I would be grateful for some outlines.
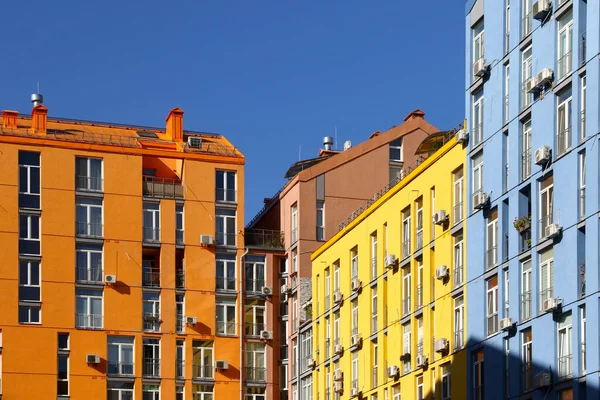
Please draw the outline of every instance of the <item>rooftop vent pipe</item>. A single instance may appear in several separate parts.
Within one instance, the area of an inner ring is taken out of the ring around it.
[[[334,139],[331,137],[326,136],[326,137],[323,138],[324,149],[327,150],[331,150],[331,147],[334,143]]]
[[[38,93],[35,93],[31,95],[31,102],[33,103],[33,107],[35,107],[42,104],[43,102],[43,95]]]

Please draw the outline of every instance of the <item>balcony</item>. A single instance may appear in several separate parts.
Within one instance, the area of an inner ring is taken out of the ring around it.
[[[107,365],[107,375],[111,376],[130,377],[134,376],[134,363],[132,362],[114,361],[108,360]]]
[[[557,137],[557,155],[559,157],[567,152],[571,147],[571,127],[569,126],[558,132]]]
[[[280,231],[275,230],[255,229],[245,229],[245,233],[244,237],[246,246],[255,247],[267,248],[284,249],[284,233]]]
[[[557,82],[564,78],[568,76],[572,71],[572,52],[567,52],[559,58],[557,62],[558,67]]]
[[[564,380],[572,378],[572,354],[566,354],[558,357],[558,380]],[[570,342],[567,346],[571,346]]]
[[[91,223],[84,221],[76,221],[76,236],[81,238],[102,239],[103,235],[102,230],[103,232],[103,225],[96,223]]]
[[[455,350],[459,350],[463,348],[464,346],[464,331],[465,330],[461,329],[460,330],[456,330],[454,333],[454,348]]]
[[[236,202],[236,190],[234,189],[217,188],[216,191],[216,200],[217,202],[234,203]]]
[[[406,297],[402,300],[402,316],[404,317],[409,315],[411,311],[410,306],[411,305],[410,296]]]
[[[236,283],[235,278],[231,277],[217,277],[216,280],[216,290],[219,291],[235,291],[236,289]]]
[[[103,179],[101,177],[85,176],[76,176],[76,190],[79,191],[102,192],[103,183]]]
[[[527,179],[531,176],[531,148],[527,148],[526,150],[522,152],[521,159],[521,180],[523,181]]]
[[[529,35],[532,31],[532,27],[533,15],[532,11],[531,11],[525,15],[522,19],[521,24],[521,39],[523,39]]]
[[[453,224],[455,225],[459,223],[463,220],[463,203],[464,202],[460,201],[453,208]]]
[[[472,135],[473,137],[472,148],[474,148],[483,142],[483,123],[479,123],[479,124],[473,126]]]
[[[176,268],[175,273],[175,285],[176,289],[185,289],[185,273],[183,269],[184,268]]]
[[[263,323],[256,323],[246,322],[245,325],[245,335],[249,337],[260,337],[260,332],[264,330],[265,330],[265,324]]]
[[[486,270],[489,270],[495,267],[497,264],[498,259],[497,258],[497,246],[492,246],[487,249],[486,254]]]
[[[528,391],[532,389],[533,377],[532,361],[523,361],[522,370],[522,391]]]
[[[84,267],[76,267],[76,282],[82,284],[103,285],[103,272],[101,264],[96,266]]]
[[[183,199],[183,188],[181,179],[164,178],[146,175],[142,176],[142,188],[143,196],[161,198],[178,198]]]
[[[422,284],[418,284],[416,288],[416,295],[417,293],[416,299],[416,303],[415,308],[418,309],[422,307],[423,307],[423,288]]]
[[[143,271],[142,282],[142,286],[145,287],[156,288],[160,287],[160,267],[144,267]]]
[[[408,240],[404,240],[402,244],[402,254],[403,258],[407,258],[410,257],[410,247],[411,249],[410,243],[410,239],[406,239]]]
[[[525,291],[527,292],[521,294],[521,321],[525,321],[531,319],[532,315],[531,291]]]
[[[144,227],[143,230],[143,241],[146,243],[160,243],[160,228],[154,227]]]
[[[195,380],[214,380],[214,368],[212,364],[205,364],[192,364],[192,374],[193,372],[192,379]]]
[[[463,283],[463,268],[462,264],[455,264],[454,271],[454,288],[456,288],[462,285]]]
[[[161,323],[160,314],[156,313],[144,313],[143,318],[143,330],[147,332],[160,332],[160,325]]]
[[[143,377],[150,378],[160,378],[160,359],[156,358],[145,358],[143,365],[143,372],[142,370]]]
[[[261,294],[262,292],[262,288],[265,287],[265,280],[263,279],[246,279],[245,282],[245,289],[248,295],[249,294]]]
[[[247,381],[258,382],[262,382],[266,381],[266,368],[262,367],[245,367],[245,373],[246,379]]]
[[[176,360],[175,369],[175,373],[176,379],[184,379],[185,377],[185,364],[183,360]]]
[[[80,329],[103,329],[103,315],[99,314],[86,314],[76,313],[76,327]]]

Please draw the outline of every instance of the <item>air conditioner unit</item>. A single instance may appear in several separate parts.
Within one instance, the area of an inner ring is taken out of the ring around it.
[[[358,291],[360,290],[362,286],[362,282],[357,278],[353,278],[351,284],[351,288],[353,292]]]
[[[357,388],[353,387],[351,390],[351,398],[360,397],[362,394],[362,392]]]
[[[86,360],[87,364],[98,364],[101,362],[100,355],[96,354],[86,354]]]
[[[202,144],[202,138],[200,137],[189,136],[187,142],[189,147],[192,148],[201,148]]]
[[[359,334],[355,334],[351,336],[351,347],[357,346],[361,346],[362,342],[362,339],[360,335]]]
[[[526,87],[525,88],[527,92],[528,93],[532,93],[536,91],[536,80],[535,78],[531,78],[527,80],[525,84]]]
[[[473,197],[473,204],[475,209],[480,209],[484,208],[488,200],[487,194],[484,192],[480,191],[476,193],[475,193]]]
[[[189,325],[195,325],[197,322],[197,318],[194,316],[186,316],[185,319],[186,324]]]
[[[434,224],[439,225],[443,224],[447,219],[448,217],[445,210],[440,210],[436,212],[435,212],[432,219]]]
[[[538,0],[537,2],[533,4],[533,18],[537,20],[542,20],[550,13],[552,9],[552,5],[550,1],[548,0]]]
[[[280,289],[280,293],[283,294],[287,294],[289,291],[288,285],[287,284],[283,284]]]
[[[535,164],[538,165],[544,165],[548,163],[551,159],[551,151],[549,146],[542,146],[535,151]]]
[[[400,355],[400,360],[403,361],[410,361],[411,357],[411,354],[408,352],[406,352]]]
[[[552,238],[558,235],[562,229],[560,225],[556,224],[550,224],[545,227],[545,231],[544,233],[546,238]]]
[[[417,368],[421,368],[428,364],[428,360],[427,356],[420,354],[418,356],[417,354],[416,360]]]
[[[544,301],[542,307],[544,312],[549,312],[553,311],[558,308],[561,304],[561,300],[557,298],[549,298],[545,300]]]
[[[307,363],[307,368],[311,369],[315,369],[316,367],[316,360],[311,358]]]
[[[220,370],[227,370],[228,368],[228,361],[224,360],[215,360],[215,369]]]
[[[334,384],[334,392],[338,393],[342,393],[343,391],[343,382],[339,381],[335,381]]]
[[[393,254],[387,254],[385,258],[385,266],[387,269],[391,269],[395,267],[397,264],[397,259],[395,255]]]
[[[388,378],[397,378],[399,375],[399,367],[396,365],[391,365],[393,366],[389,366],[387,370]]]
[[[342,302],[343,298],[343,294],[338,290],[335,290],[333,294],[333,299],[334,303],[338,304]]]
[[[489,71],[489,66],[485,63],[485,59],[481,58],[475,62],[474,65],[473,69],[474,73],[475,76],[482,77],[486,75]]]
[[[468,140],[468,133],[463,129],[462,129],[457,132],[456,133],[456,139],[457,143],[466,143]]]
[[[535,389],[545,388],[550,386],[551,384],[551,374],[549,373],[544,372],[538,374],[534,376],[533,385]]]
[[[106,274],[104,276],[104,282],[107,284],[112,284],[116,283],[117,280],[116,275],[112,275]]]
[[[536,85],[541,88],[542,88],[547,84],[551,83],[552,82],[554,78],[553,71],[551,68],[544,68],[538,73],[536,81]]]
[[[260,330],[260,335],[261,339],[268,340],[272,340],[273,338],[273,333],[272,331],[262,330],[261,332]]]
[[[201,235],[200,238],[200,244],[203,245],[213,245],[213,237],[210,235]]]
[[[271,296],[273,294],[273,290],[272,287],[268,287],[266,286],[261,288],[261,292],[263,296]]]
[[[512,320],[513,319],[508,317],[501,320],[500,321],[500,330],[505,331],[509,330],[514,324],[514,321]]]
[[[436,268],[436,279],[440,280],[444,280],[448,278],[449,276],[449,271],[447,266],[446,265],[442,265]]]
[[[334,381],[342,381],[343,379],[343,374],[342,370],[338,368],[334,370],[333,377]]]
[[[337,355],[341,355],[343,352],[343,346],[341,344],[338,344],[334,345],[334,353]]]
[[[449,347],[449,343],[447,339],[445,338],[441,338],[434,341],[434,351],[438,353],[445,353],[448,351]]]

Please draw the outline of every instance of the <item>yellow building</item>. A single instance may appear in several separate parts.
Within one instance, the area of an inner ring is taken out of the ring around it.
[[[398,183],[377,193],[374,198],[350,217],[350,222],[312,255],[313,305],[313,357],[315,364],[313,379],[313,398],[326,400],[355,398],[392,400],[403,399],[466,399],[465,339],[464,279],[465,273],[463,241],[464,233],[464,185],[463,181],[465,150],[456,130],[430,135],[419,147],[418,153],[424,154],[422,162],[415,168],[406,168]]]

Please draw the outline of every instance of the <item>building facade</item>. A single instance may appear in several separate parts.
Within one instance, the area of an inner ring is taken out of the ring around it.
[[[265,270],[269,281],[277,279],[279,284],[272,286],[280,293],[270,299],[279,301],[278,305],[273,305],[274,314],[267,314],[267,326],[274,336],[273,343],[279,345],[279,353],[274,352],[268,365],[279,365],[277,376],[280,399],[310,399],[313,392],[311,357],[314,345],[312,334],[312,270],[310,254],[342,228],[348,220],[348,215],[359,208],[377,191],[415,166],[421,157],[415,154],[415,150],[425,137],[438,130],[425,121],[423,111],[415,110],[406,117],[403,124],[382,133],[377,131],[366,141],[356,146],[345,145],[345,151],[332,150],[330,138],[325,138],[325,149],[321,150],[317,158],[301,161],[293,165],[285,175],[290,180],[273,198],[267,199],[264,207],[247,226],[245,238],[262,238],[264,233],[282,236],[282,246],[276,249],[249,247],[251,254],[266,257]]]
[[[455,130],[431,135],[424,143],[431,155],[386,192],[380,192],[356,218],[312,254],[313,272],[313,352],[310,356],[313,369],[313,398],[333,400],[356,398],[372,399],[435,399],[466,398],[465,363],[465,276],[466,266],[463,261],[464,247],[464,172],[465,148],[454,138]]]
[[[597,1],[574,0],[540,1],[523,0],[497,1],[469,0],[466,5],[466,86],[465,111],[469,121],[469,142],[467,160],[467,255],[468,361],[469,399],[541,398],[550,399],[585,399],[598,398],[598,262],[598,166],[600,6]],[[588,171],[594,179],[586,179]]]
[[[245,383],[243,361],[253,356],[255,364],[264,366],[265,344],[243,344],[239,263],[244,243],[243,236],[244,156],[222,136],[183,130],[183,111],[177,108],[170,111],[164,129],[48,118],[46,107],[37,103],[29,116],[4,110],[0,123],[0,207],[4,213],[0,221],[0,303],[0,394],[9,399],[31,398],[188,399],[238,398],[265,399],[265,386],[250,389]]]

